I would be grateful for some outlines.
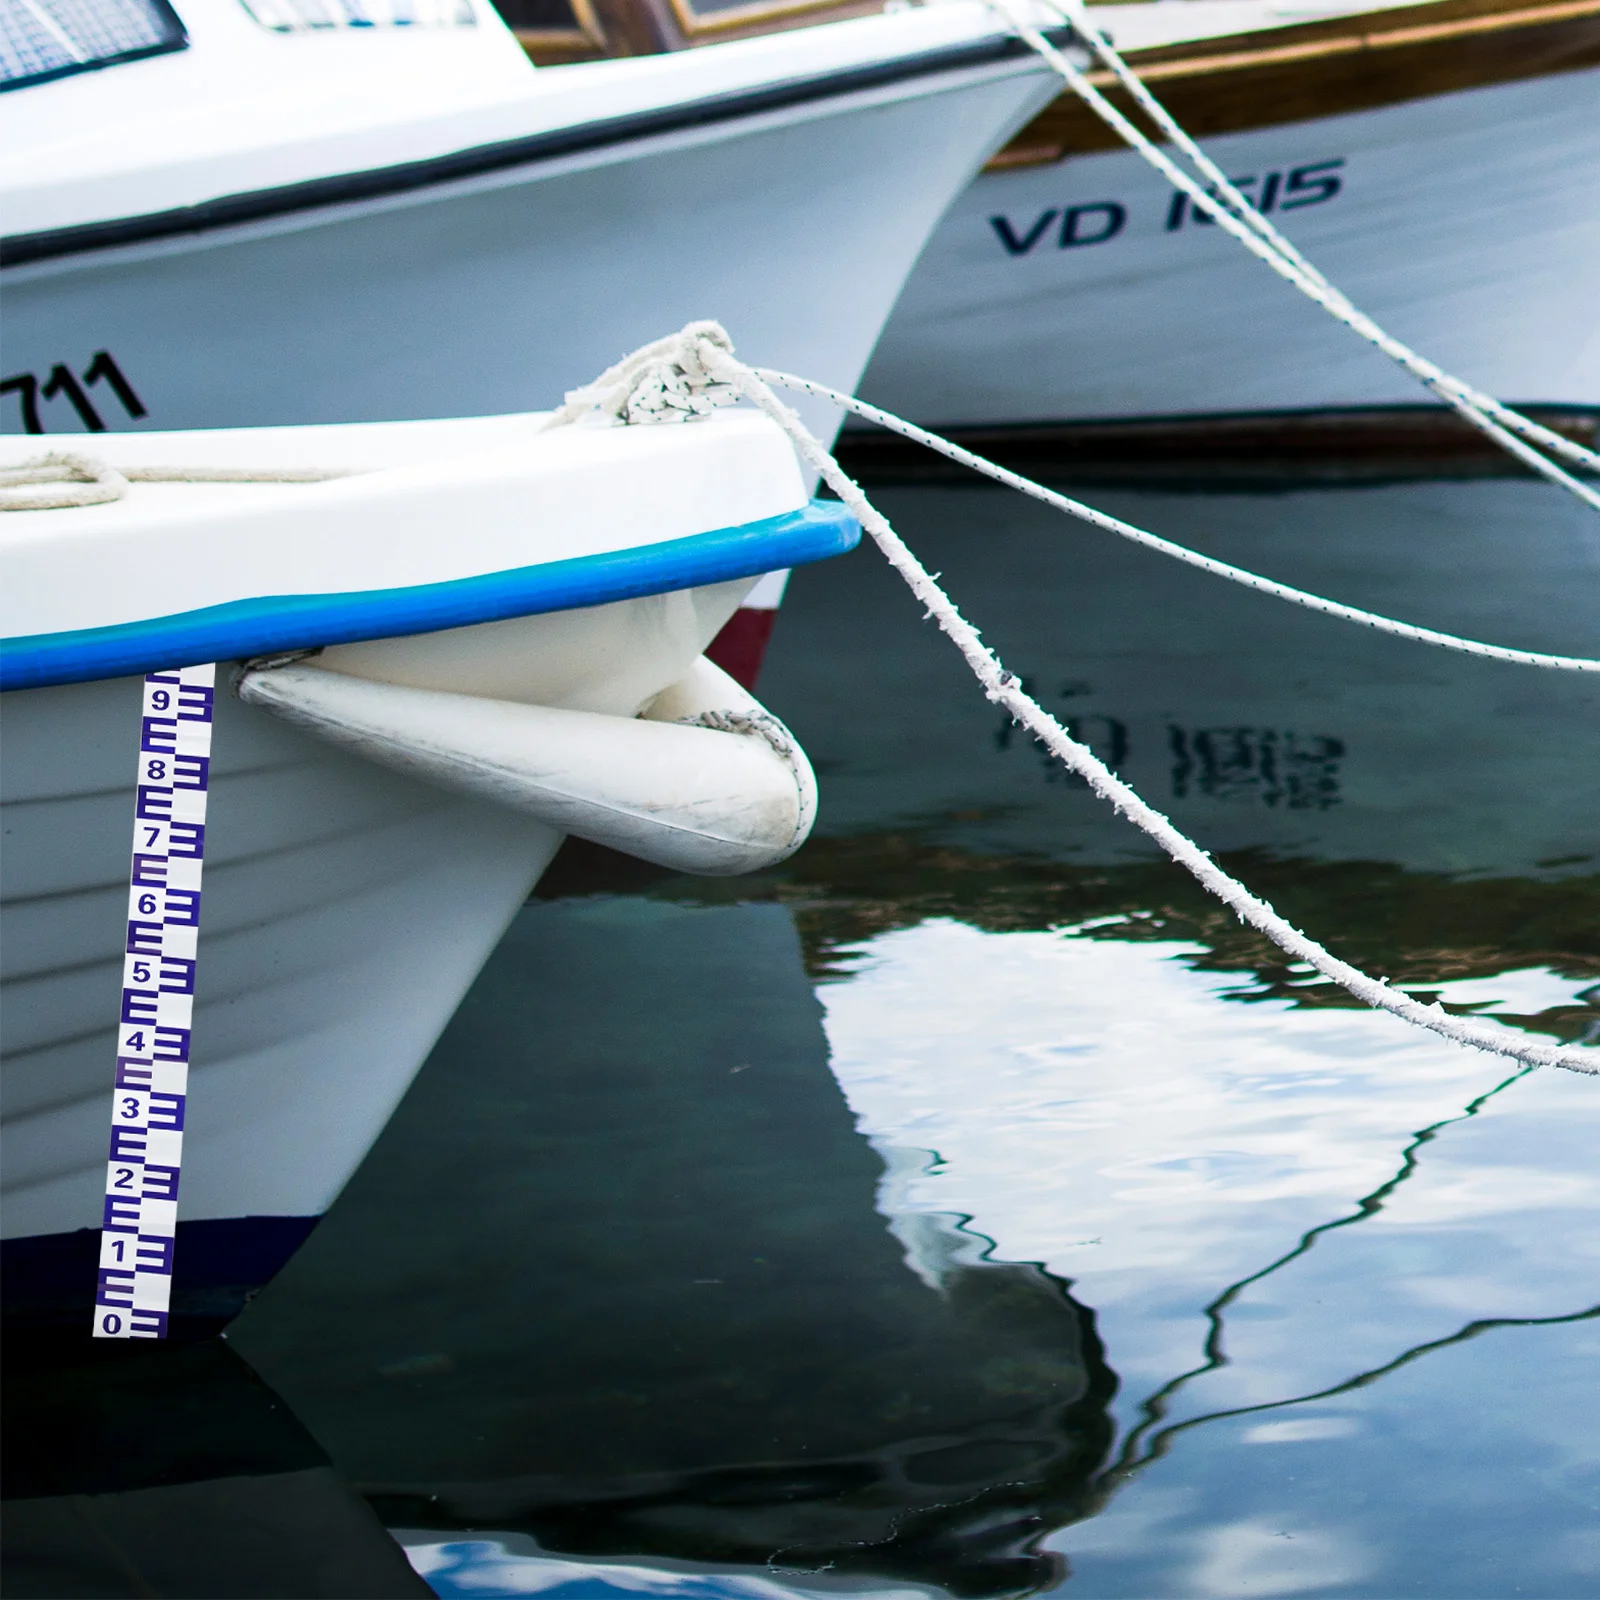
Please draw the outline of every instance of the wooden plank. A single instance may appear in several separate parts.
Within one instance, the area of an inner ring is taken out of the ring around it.
[[[958,427],[940,430],[964,447],[1034,479],[1105,486],[1185,485],[1218,488],[1320,483],[1369,483],[1425,479],[1529,476],[1527,470],[1447,407],[1424,404],[1339,410]],[[875,430],[846,430],[835,450],[846,471],[870,484],[983,481],[967,469],[896,434]],[[1600,436],[1600,407],[1528,406],[1523,409],[1543,424],[1592,449]]]
[[[1564,0],[1530,5],[1524,0],[1436,0],[1381,12],[1133,51],[1126,58],[1190,134],[1205,137],[1321,118],[1600,65],[1600,0]],[[1121,148],[1121,139],[1069,89],[1028,123],[988,164],[988,171],[1055,162],[1070,155]],[[1089,76],[1121,110],[1142,122],[1128,98],[1104,71]]]

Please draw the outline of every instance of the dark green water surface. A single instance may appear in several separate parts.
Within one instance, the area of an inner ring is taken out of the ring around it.
[[[824,806],[816,836],[791,862],[749,881],[695,882],[571,848],[511,928],[370,1158],[300,1256],[235,1325],[229,1340],[443,1594],[905,1595],[1586,1597],[1600,1587],[1600,1081],[1460,1049],[1357,1006],[1241,926],[1006,722],[872,550],[795,575],[760,690],[813,756]],[[1287,608],[987,489],[885,490],[879,500],[1014,671],[1156,806],[1334,952],[1421,996],[1520,1034],[1600,1046],[1600,681],[1453,657]],[[1096,503],[1233,562],[1419,623],[1529,648],[1600,655],[1600,523],[1544,486],[1492,481],[1235,496],[1097,492]]]

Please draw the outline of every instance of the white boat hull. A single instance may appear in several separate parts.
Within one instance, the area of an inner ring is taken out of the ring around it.
[[[109,351],[146,413],[132,418],[104,386],[89,395],[106,427],[171,429],[464,416],[529,410],[592,378],[626,351],[698,317],[721,319],[747,359],[794,369],[845,390],[853,389],[905,278],[940,214],[979,164],[1050,91],[1034,65],[1012,61],[955,70],[530,162],[516,168],[376,200],[307,210],[257,223],[36,261],[6,272],[7,373],[86,369],[97,351]],[[38,424],[48,433],[83,430],[69,399],[38,400]],[[5,396],[0,429],[24,431],[19,397]]]
[[[288,1254],[358,1165],[490,951],[565,836],[556,826],[374,766],[219,692],[214,736],[205,902],[180,1215],[180,1285],[190,1225],[224,1220],[234,1260],[285,1239]],[[140,679],[130,678],[15,692],[6,697],[5,827],[5,1236],[59,1236],[99,1227],[123,939]],[[736,603],[744,583],[730,584],[696,608],[681,594],[627,601],[591,612],[598,630],[624,631],[633,649],[607,686],[589,684],[585,703],[629,716],[643,664],[663,689],[681,677]],[[572,613],[500,628],[571,622]]]
[[[1174,190],[1133,151],[1122,150],[978,177],[941,223],[896,308],[862,384],[862,396],[896,413],[936,425],[1029,423],[1395,405],[1431,399],[1415,380],[1281,280],[1217,227],[1173,220]],[[1430,359],[1485,390],[1517,403],[1600,405],[1600,273],[1600,71],[1588,70],[1216,138],[1206,147],[1259,203],[1276,172],[1274,222],[1363,310]]]

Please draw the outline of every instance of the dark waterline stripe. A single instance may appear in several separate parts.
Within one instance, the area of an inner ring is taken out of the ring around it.
[[[251,1295],[271,1280],[302,1245],[320,1219],[315,1216],[270,1216],[178,1221],[172,1311],[176,1338],[211,1337],[243,1309]],[[94,1299],[101,1233],[95,1228],[62,1233],[11,1238],[0,1247],[0,1285],[8,1334],[35,1327],[41,1330],[70,1330],[81,1339]]]

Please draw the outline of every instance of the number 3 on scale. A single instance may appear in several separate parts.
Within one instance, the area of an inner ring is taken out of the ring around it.
[[[30,435],[48,432],[41,419],[39,401],[64,396],[73,408],[85,429],[90,432],[106,432],[106,426],[86,391],[104,381],[131,419],[147,416],[146,408],[108,351],[96,352],[82,374],[82,381],[63,363],[56,363],[42,383],[33,372],[18,373],[0,380],[0,395],[18,392],[23,430]]]

